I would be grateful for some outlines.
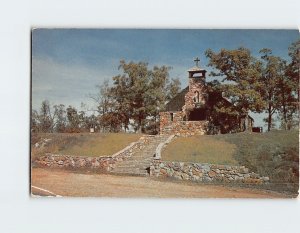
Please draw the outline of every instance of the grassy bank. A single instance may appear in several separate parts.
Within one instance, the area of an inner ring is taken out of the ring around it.
[[[285,190],[290,191],[294,193],[298,191],[299,171],[299,131],[272,131],[260,134],[256,133],[244,133],[204,136],[197,136],[186,138],[178,138],[172,141],[163,152],[162,157],[164,160],[177,161],[184,161],[223,164],[235,164],[247,166],[251,171],[259,173],[260,175],[270,177],[270,181],[273,188],[280,191]]]
[[[46,134],[32,134],[31,146],[32,150],[32,155],[33,157],[46,154],[44,153],[54,153],[66,155],[91,156],[96,156],[111,155],[126,147],[131,143],[138,140],[142,135],[140,134],[113,133],[100,134],[100,133],[91,134],[87,133],[48,133]]]
[[[166,147],[163,150],[162,156],[163,160],[170,161],[194,162],[205,163],[221,164],[232,165],[236,165],[239,163],[234,159],[234,154],[236,149],[236,145],[234,143],[230,143],[224,140],[220,140],[216,139],[216,136],[196,136],[184,138],[182,137],[176,138]]]
[[[286,190],[294,192],[298,192],[299,180],[299,132],[295,130],[296,131],[273,131],[261,134],[250,134],[245,133],[237,135],[224,135],[223,139],[231,143],[235,143],[237,147],[234,157],[238,162],[239,164],[247,166],[250,170],[258,173],[264,176],[270,177],[270,182],[274,184],[274,188],[278,190]]]

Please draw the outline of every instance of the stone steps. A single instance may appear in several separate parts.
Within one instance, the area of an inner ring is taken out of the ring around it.
[[[162,142],[166,141],[167,140],[169,136],[167,135],[163,136],[157,135],[158,136],[153,136],[149,138],[149,142],[146,144],[144,148],[139,151],[135,152],[132,156],[123,161],[118,162],[115,167],[111,172],[115,174],[122,175],[146,176],[148,176],[149,175],[147,170],[150,166],[152,160],[153,160],[157,146]]]

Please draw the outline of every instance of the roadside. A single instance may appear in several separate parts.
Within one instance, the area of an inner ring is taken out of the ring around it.
[[[136,197],[141,198],[147,197],[158,198],[285,198],[290,197],[283,194],[261,190],[254,190],[246,188],[232,187],[227,187],[215,185],[196,184],[172,182],[152,179],[148,177],[119,176],[104,174],[88,174],[76,173],[64,170],[52,170],[40,168],[33,168],[31,175],[31,185],[39,188],[40,190],[32,188],[32,194],[37,195],[47,195],[39,191],[43,189],[61,196],[86,197],[115,197],[132,198]]]

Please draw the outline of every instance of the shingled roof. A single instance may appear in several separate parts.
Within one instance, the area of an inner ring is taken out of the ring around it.
[[[188,86],[184,89],[173,98],[166,104],[166,108],[165,111],[182,111],[182,107],[184,106],[185,102],[185,96],[187,92],[188,94],[189,88]]]

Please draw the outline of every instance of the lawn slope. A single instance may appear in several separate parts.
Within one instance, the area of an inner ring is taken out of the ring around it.
[[[268,176],[272,185],[274,185],[274,189],[281,191],[283,190],[290,191],[294,193],[298,192],[299,174],[299,133],[297,130],[291,131],[284,131],[274,130],[274,131],[263,133],[242,133],[218,135],[204,136],[196,136],[185,138],[176,138],[163,150],[162,159],[169,161],[179,161],[222,164],[236,164],[248,167],[250,171],[258,173],[263,176]]]
[[[66,155],[91,156],[96,156],[111,155],[126,147],[131,143],[138,140],[142,136],[141,134],[111,133],[97,133],[93,134],[85,133],[75,133],[71,134],[67,133],[48,133],[46,134],[33,134],[31,142],[32,154],[33,158],[35,156],[43,155],[46,153],[52,153]]]

